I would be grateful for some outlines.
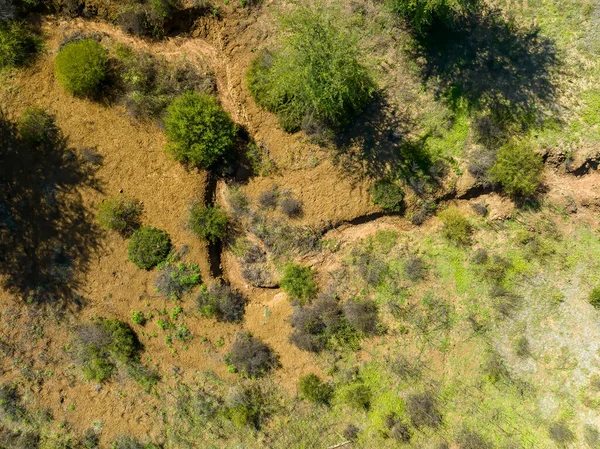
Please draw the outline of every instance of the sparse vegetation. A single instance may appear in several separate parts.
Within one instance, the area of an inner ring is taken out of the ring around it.
[[[236,135],[236,127],[228,114],[223,110],[215,97],[190,91],[180,95],[168,106],[165,121],[166,133],[170,143],[169,148],[176,160],[201,168],[210,168],[231,151],[235,143]]]
[[[74,95],[91,97],[99,93],[100,86],[107,76],[108,62],[107,53],[100,43],[94,39],[90,38],[85,38],[68,42],[59,52],[56,57],[55,64],[55,76],[62,87]]]
[[[99,223],[106,229],[115,231],[126,237],[130,235],[141,226],[141,218],[143,211],[143,205],[137,200],[124,195],[119,195],[110,197],[105,200],[99,205],[97,217]]]
[[[207,240],[213,244],[224,238],[227,232],[229,221],[227,214],[220,206],[208,206],[198,203],[193,206],[190,211],[189,226],[193,233],[200,238]]]
[[[170,299],[177,300],[190,291],[201,282],[200,272],[197,265],[182,262],[178,262],[174,260],[168,260],[158,265],[159,272],[155,281],[155,287],[157,292]]]
[[[128,256],[130,261],[140,268],[148,270],[166,260],[171,250],[171,241],[169,236],[165,231],[149,226],[145,226],[135,231],[132,235],[128,247]]]

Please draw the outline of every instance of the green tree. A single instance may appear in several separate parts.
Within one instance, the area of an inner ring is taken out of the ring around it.
[[[102,82],[106,79],[108,63],[107,53],[100,43],[95,40],[89,38],[68,42],[59,52],[55,60],[55,76],[63,88],[75,95],[80,96],[92,96],[97,93]]]
[[[234,146],[236,137],[236,127],[228,113],[223,110],[215,97],[192,91],[188,91],[175,99],[168,108],[165,120],[166,132],[170,143],[169,148],[176,159],[183,163],[188,163],[197,167],[208,168],[215,164],[219,158],[225,155]]]

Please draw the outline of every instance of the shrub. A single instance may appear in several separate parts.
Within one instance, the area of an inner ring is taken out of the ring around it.
[[[260,206],[266,209],[274,209],[277,205],[279,197],[279,190],[277,185],[273,185],[270,189],[265,190],[259,194],[258,198],[258,202]]]
[[[135,437],[121,435],[111,444],[110,449],[160,449],[159,446],[152,443],[143,443]]]
[[[302,208],[302,204],[299,200],[292,198],[287,197],[280,200],[279,205],[280,209],[284,214],[290,218],[296,218],[301,216],[303,212]]]
[[[367,410],[370,408],[372,399],[372,393],[369,387],[362,383],[357,383],[350,385],[343,390],[342,389],[341,400],[347,405],[358,410]]]
[[[131,319],[132,323],[136,324],[137,325],[143,326],[147,323],[147,319],[143,312],[139,311],[133,311],[132,314]]]
[[[190,91],[176,98],[167,109],[167,115],[165,119],[166,134],[170,142],[170,150],[178,161],[202,168],[210,168],[234,146],[236,137],[236,128],[229,115],[223,110],[215,97]]]
[[[36,36],[25,26],[17,22],[8,21],[10,22],[0,23],[0,70],[7,68],[18,67],[28,62],[32,57],[36,53],[42,48],[41,40]]]
[[[101,83],[105,80],[107,73],[108,60],[106,52],[99,42],[91,38],[87,38],[69,42],[60,50],[56,57],[55,64],[55,75],[61,86],[74,95],[83,96],[92,96],[97,93]]]
[[[575,434],[570,430],[566,423],[562,422],[555,422],[550,425],[548,429],[548,433],[551,439],[561,447],[567,447],[576,440]]]
[[[399,377],[404,380],[419,379],[422,373],[421,367],[419,362],[412,362],[402,355],[398,355],[391,363],[390,370]]]
[[[492,181],[501,184],[503,188],[509,195],[526,197],[534,194],[537,190],[541,182],[543,168],[543,164],[541,158],[535,151],[532,145],[528,143],[511,140],[498,150],[496,161],[491,168],[489,173]]]
[[[589,301],[592,306],[598,309],[600,309],[600,286],[596,286],[591,292],[589,296]]]
[[[228,322],[239,322],[243,319],[247,298],[240,292],[232,288],[227,284],[219,284],[213,283],[207,288],[203,285],[197,299],[197,307],[202,316],[209,317],[216,317],[217,320]]]
[[[343,437],[348,440],[352,441],[356,439],[357,439],[359,432],[360,434],[360,429],[356,426],[352,424],[348,424],[344,429],[342,433]]]
[[[469,220],[465,217],[462,214],[457,208],[448,208],[440,213],[439,216],[443,223],[442,233],[444,237],[453,243],[460,246],[466,246],[471,243],[471,239],[474,229]]]
[[[436,19],[444,21],[454,15],[469,9],[477,3],[477,1],[471,0],[389,0],[389,5],[392,11],[405,19],[415,31],[420,32],[424,31]]]
[[[529,355],[530,355],[530,347],[529,342],[527,338],[523,336],[521,336],[515,340],[514,346],[515,354],[520,357],[525,357]]]
[[[166,262],[161,263],[158,267],[160,271],[155,281],[155,287],[157,292],[170,299],[177,300],[192,289],[201,282],[200,272],[198,266],[194,264],[189,264],[167,260]]]
[[[228,363],[241,375],[245,377],[260,377],[279,365],[278,357],[270,347],[247,332],[238,333],[228,356]]]
[[[288,132],[298,131],[305,119],[325,123],[335,128],[343,127],[370,101],[375,87],[367,69],[360,64],[361,54],[356,27],[350,26],[341,11],[323,4],[299,6],[281,19],[281,27],[284,35],[283,48],[277,53],[263,52],[253,62],[246,78],[250,92],[259,105],[277,114],[281,126]]]
[[[21,404],[21,396],[15,385],[8,383],[0,384],[0,413],[7,419],[15,422],[23,420],[26,415],[26,411]]]
[[[359,331],[366,335],[373,335],[378,333],[378,308],[376,303],[370,299],[358,300],[353,299],[345,302],[343,306],[344,315],[349,324]]]
[[[60,131],[56,125],[54,116],[39,108],[27,108],[18,121],[18,130],[22,139],[32,146],[44,145],[45,144],[51,145],[56,142],[60,137]]]
[[[491,449],[493,446],[480,435],[476,432],[463,429],[457,437],[457,441],[460,449]]]
[[[333,387],[330,385],[324,382],[315,374],[310,374],[300,378],[299,383],[299,389],[301,397],[314,403],[319,404],[329,404],[330,401],[333,394]]]
[[[583,435],[584,433],[584,440],[590,448],[595,448],[599,447],[600,443],[600,431],[592,426],[590,425],[585,425]]]
[[[251,385],[244,387],[232,389],[227,398],[224,410],[224,416],[232,422],[238,427],[250,427],[259,430],[264,420],[268,417],[269,413],[268,401],[265,395],[257,385]]]
[[[442,424],[442,418],[439,412],[436,398],[431,393],[421,393],[419,394],[413,394],[408,397],[406,403],[407,409],[411,422],[415,427],[419,428],[425,426],[435,428]]]
[[[128,236],[141,226],[141,218],[143,211],[143,206],[140,201],[122,195],[111,197],[102,202],[99,207],[97,217],[98,221],[102,227],[119,232],[122,236]]]
[[[403,443],[409,443],[412,436],[410,429],[399,417],[394,414],[391,414],[386,417],[386,426],[389,431],[389,436],[397,441]]]
[[[227,193],[227,202],[231,210],[234,217],[238,219],[248,214],[250,207],[250,202],[248,197],[243,191],[239,185],[233,185],[228,188]]]
[[[316,295],[318,288],[317,284],[314,278],[314,274],[310,267],[298,265],[293,263],[290,263],[285,266],[283,275],[280,282],[281,287],[291,299],[299,301],[301,303],[306,303],[308,300]]]
[[[145,226],[135,231],[132,236],[128,246],[128,254],[129,260],[136,264],[140,268],[148,270],[162,262],[168,257],[171,249],[171,241],[169,236],[165,231],[149,226]]]
[[[373,203],[378,206],[387,211],[398,212],[402,210],[404,197],[404,192],[402,188],[392,181],[388,179],[381,179],[376,182],[368,189]]]
[[[423,259],[417,256],[412,256],[407,258],[403,264],[403,270],[406,276],[410,281],[415,282],[422,280],[425,276],[427,269],[427,267]]]
[[[225,237],[227,231],[229,220],[226,212],[219,206],[208,206],[198,203],[191,208],[190,213],[189,225],[193,233],[200,238],[205,239],[214,244]]]

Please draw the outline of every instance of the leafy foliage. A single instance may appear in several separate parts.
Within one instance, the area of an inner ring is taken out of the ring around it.
[[[148,270],[162,262],[167,258],[171,250],[171,241],[169,236],[165,231],[149,226],[144,226],[134,232],[128,246],[128,254],[129,260],[136,264],[140,268]]]
[[[238,322],[242,321],[244,314],[245,306],[247,299],[242,293],[234,289],[229,284],[221,284],[213,283],[208,288],[203,285],[197,299],[197,307],[202,316],[209,317],[216,317],[217,320],[228,322]]]
[[[310,267],[298,265],[299,264],[290,263],[285,266],[280,283],[281,288],[287,293],[290,298],[299,301],[301,304],[307,302],[310,298],[314,297],[318,290],[317,284],[314,278],[314,274]]]
[[[310,374],[300,378],[299,383],[299,390],[301,397],[317,404],[329,404],[333,394],[333,387],[330,385],[324,382],[315,374]]]
[[[473,232],[474,232],[473,226],[469,220],[456,208],[448,208],[440,213],[439,216],[443,223],[442,233],[448,240],[457,245],[462,246],[470,245]]]
[[[237,335],[227,359],[228,363],[241,375],[245,377],[258,377],[263,375],[277,367],[279,363],[277,354],[267,345],[247,332],[240,332]]]
[[[172,260],[168,260],[158,265],[159,273],[155,281],[155,285],[157,292],[168,298],[175,300],[180,299],[184,294],[188,292],[201,282],[200,272],[198,266],[194,264],[187,264],[183,262],[176,262]]]
[[[454,15],[458,15],[461,11],[469,9],[479,2],[476,0],[390,0],[389,5],[393,12],[405,18],[410,25],[418,32],[424,31],[422,30],[433,23],[433,19],[445,20]]]
[[[236,128],[229,115],[222,108],[215,97],[190,91],[182,94],[174,100],[168,108],[165,120],[166,133],[170,143],[169,149],[178,161],[202,168],[209,168],[234,147],[236,136]]]
[[[190,211],[190,217],[189,222],[192,232],[200,238],[205,239],[213,243],[223,239],[226,235],[229,223],[229,219],[226,212],[219,206],[206,206],[201,203],[193,205]]]
[[[28,62],[41,48],[41,40],[36,36],[26,27],[18,22],[8,21],[10,22],[0,23],[0,70],[7,68],[18,67]]]
[[[97,218],[99,223],[105,228],[109,230],[113,230],[118,232],[124,236],[128,236],[141,226],[141,218],[143,211],[143,206],[140,201],[127,196],[119,195],[108,198],[101,203],[98,210]]]
[[[598,309],[600,309],[600,286],[596,286],[591,292],[589,296],[589,301],[591,305]]]
[[[282,49],[274,53],[265,52],[254,60],[247,76],[249,90],[259,105],[277,114],[281,125],[288,132],[297,131],[304,122],[321,122],[336,128],[342,127],[370,101],[375,87],[368,71],[360,62],[361,56],[358,37],[354,27],[345,25],[342,13],[323,4],[299,6],[281,19],[281,27],[284,34]]]
[[[100,43],[93,39],[88,38],[68,42],[58,53],[55,60],[55,76],[63,88],[75,95],[80,96],[92,96],[97,93],[101,84],[106,78],[108,64],[107,53]]]
[[[402,188],[392,181],[388,179],[381,179],[376,182],[369,188],[369,192],[371,195],[372,202],[376,205],[387,211],[398,212],[402,210],[404,196],[404,192]]]
[[[537,190],[541,182],[543,168],[543,164],[541,158],[535,151],[531,145],[527,143],[511,140],[498,150],[496,161],[490,170],[490,176],[493,181],[501,184],[504,190],[509,194],[515,196],[532,196]]]

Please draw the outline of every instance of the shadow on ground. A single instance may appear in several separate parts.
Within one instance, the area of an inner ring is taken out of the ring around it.
[[[99,189],[94,174],[100,159],[88,149],[83,151],[81,157],[67,147],[66,140],[50,118],[50,124],[43,135],[24,137],[5,115],[0,115],[0,274],[5,289],[29,302],[42,303],[55,307],[81,305],[77,292],[82,275],[87,269],[91,255],[98,244],[99,231],[94,223],[94,219],[84,205],[78,189],[83,186]]]

